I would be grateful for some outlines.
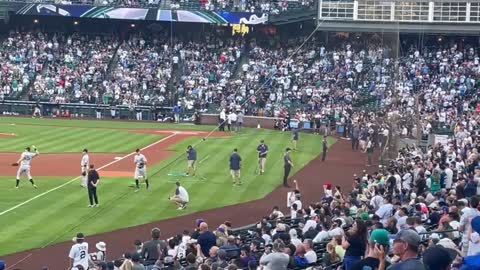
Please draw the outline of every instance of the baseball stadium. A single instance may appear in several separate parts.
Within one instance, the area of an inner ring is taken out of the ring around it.
[[[480,71],[480,0],[383,1],[375,0],[78,0],[0,0],[0,270],[301,270],[452,270],[480,269]]]

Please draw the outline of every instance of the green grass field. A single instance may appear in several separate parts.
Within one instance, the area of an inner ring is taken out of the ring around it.
[[[210,138],[203,142],[196,138],[189,139],[172,147],[177,153],[167,160],[149,167],[151,190],[134,193],[130,186],[133,181],[128,178],[111,178],[103,179],[99,191],[100,207],[92,209],[87,207],[88,203],[86,191],[80,188],[76,181],[43,195],[38,196],[71,180],[57,177],[37,178],[39,189],[35,190],[24,182],[22,188],[18,190],[11,188],[14,184],[11,177],[0,177],[0,213],[30,199],[35,198],[30,202],[4,214],[0,214],[0,222],[2,229],[0,236],[0,256],[24,250],[41,247],[70,239],[73,232],[81,231],[89,235],[105,232],[219,207],[240,203],[264,197],[281,183],[283,170],[275,169],[283,166],[283,150],[291,143],[291,134],[267,130],[245,129],[241,133],[231,137],[219,138]],[[136,129],[205,130],[210,131],[214,127],[202,126],[170,125],[146,123],[10,118],[0,118],[0,133],[17,133],[17,138],[0,138],[0,152],[21,152],[25,146],[35,144],[44,153],[79,152],[86,144],[90,150],[96,152],[129,153],[135,148],[145,146],[162,138],[161,136],[125,132],[121,129]],[[319,136],[301,134],[300,138],[299,151],[292,153],[296,171],[321,153],[321,141]],[[202,181],[189,177],[179,177],[167,176],[173,172],[181,172],[185,170],[184,150],[188,144],[197,144],[198,158],[198,175],[206,179]],[[242,169],[242,180],[245,185],[233,187],[228,172],[228,158],[234,146],[238,148],[243,160]],[[167,201],[167,195],[173,194],[176,180],[181,181],[190,194],[190,203],[187,209],[180,211]],[[256,147],[261,139],[265,139],[270,148],[266,174],[262,176],[254,175],[257,163]]]

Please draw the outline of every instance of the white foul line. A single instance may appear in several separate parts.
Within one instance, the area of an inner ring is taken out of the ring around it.
[[[1,216],[18,208],[34,200],[44,196],[45,195],[51,192],[61,188],[79,179],[82,176],[78,176],[56,187],[46,191],[31,198],[8,209],[2,212],[0,212],[0,216]],[[133,152],[129,154],[113,161],[98,168],[97,169],[98,171],[114,164],[122,160],[135,154],[135,152]],[[174,133],[162,139],[140,149],[144,150],[162,142],[171,138],[177,135],[179,133],[175,132]]]
[[[199,161],[199,164],[203,163],[203,162],[209,158],[209,155],[207,155],[207,156],[203,158],[203,159]]]

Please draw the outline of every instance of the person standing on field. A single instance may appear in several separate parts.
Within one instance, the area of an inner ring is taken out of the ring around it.
[[[39,153],[35,146],[32,146],[32,148],[33,152],[32,152],[30,147],[26,147],[24,152],[21,155],[21,156],[18,161],[13,165],[19,166],[16,177],[16,188],[18,189],[20,181],[21,175],[24,174],[26,175],[34,188],[37,188],[32,177],[30,172],[32,160],[39,155]]]
[[[135,171],[134,176],[136,187],[135,193],[139,191],[139,178],[142,177],[145,181],[147,191],[149,188],[149,183],[147,175],[147,171],[146,164],[147,166],[147,161],[146,157],[142,154],[140,149],[136,149],[136,153],[134,157]]]
[[[268,151],[268,147],[264,142],[264,140],[260,140],[260,145],[258,145],[257,149],[259,160],[259,173],[262,175],[265,171],[266,162]]]
[[[285,187],[289,187],[288,182],[288,177],[292,167],[293,167],[293,163],[290,156],[291,150],[290,148],[286,148],[286,150],[284,156],[284,171],[283,186]]]
[[[236,112],[232,110],[228,116],[228,123],[229,131],[233,131],[236,132],[237,130],[237,122],[238,118]]]
[[[327,152],[328,150],[327,136],[326,135],[323,137],[322,150],[322,162],[325,161]]]
[[[191,174],[193,176],[195,176],[196,168],[197,153],[195,149],[190,145],[187,148],[187,176]]]
[[[233,181],[233,185],[241,185],[242,183],[240,179],[241,158],[238,152],[237,148],[236,147],[233,151],[232,155],[230,157],[230,173],[232,177]]]
[[[89,160],[88,149],[83,149],[82,153],[83,153],[82,159],[81,162],[81,186],[85,188],[86,186],[87,188],[87,177],[89,166]]]
[[[102,111],[101,107],[97,104],[95,111],[96,111],[96,119],[101,119],[102,117]]]
[[[299,137],[299,132],[298,128],[294,128],[293,131],[293,140],[292,138],[293,146],[293,150],[297,150],[297,146]]]
[[[242,111],[240,110],[237,115],[237,132],[240,132],[243,126],[244,119],[244,115]]]
[[[97,191],[97,187],[100,182],[100,178],[98,173],[95,169],[93,164],[91,164],[89,168],[88,177],[88,187],[89,203],[90,201],[89,207],[96,207],[100,204],[98,202]]]

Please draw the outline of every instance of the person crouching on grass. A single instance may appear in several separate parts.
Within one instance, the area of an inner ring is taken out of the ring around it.
[[[178,206],[178,210],[182,210],[186,208],[186,206],[189,201],[189,195],[186,189],[182,186],[181,186],[180,182],[176,182],[176,186],[175,195],[170,197],[169,196],[169,200],[173,202]]]

